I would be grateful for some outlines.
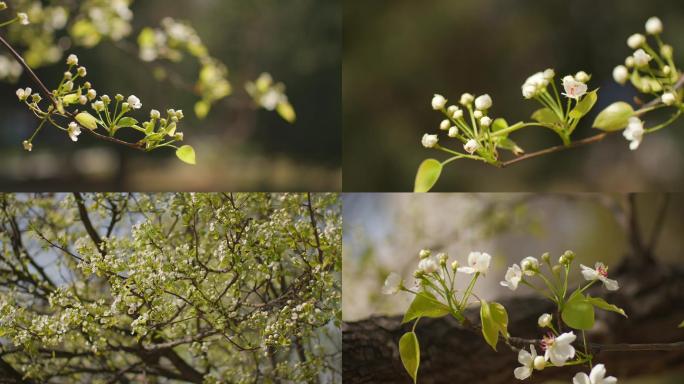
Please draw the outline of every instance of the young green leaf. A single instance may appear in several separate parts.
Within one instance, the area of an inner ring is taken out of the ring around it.
[[[546,124],[559,124],[561,123],[557,115],[551,109],[547,108],[542,108],[535,111],[531,116],[532,119],[538,122]]]
[[[593,327],[595,320],[595,315],[594,306],[581,294],[574,295],[566,302],[561,314],[562,320],[571,328],[583,330],[588,330]]]
[[[420,317],[425,317],[436,318],[444,316],[450,313],[450,308],[436,299],[436,298],[432,293],[426,292],[419,292],[415,297],[405,314],[402,323],[405,323]]]
[[[290,103],[288,102],[279,102],[276,108],[278,114],[285,120],[291,124],[295,122],[296,118],[296,114],[294,109]]]
[[[507,122],[504,118],[497,118],[492,122],[491,127],[491,131],[494,132],[507,128],[509,126]]]
[[[590,303],[596,307],[601,309],[618,313],[624,316],[624,317],[628,317],[624,310],[612,304],[607,303],[604,299],[595,297],[591,297],[587,296],[586,300]]]
[[[508,150],[512,152],[517,156],[522,156],[525,152],[522,148],[518,146],[515,142],[507,137],[500,137],[496,142],[497,147]]]
[[[588,113],[592,109],[596,102],[598,98],[597,94],[598,88],[585,95],[579,103],[570,111],[569,116],[574,119],[578,119],[582,117]]]
[[[435,184],[439,178],[443,167],[439,161],[434,159],[425,159],[420,165],[415,179],[414,192],[428,192]]]
[[[82,126],[89,129],[93,130],[97,129],[97,127],[98,119],[93,116],[87,112],[81,112],[75,116],[76,121]]]
[[[605,131],[616,131],[622,129],[627,126],[630,117],[634,116],[634,111],[630,104],[623,102],[615,102],[600,112],[593,123],[593,127]]]
[[[417,375],[420,362],[420,352],[418,340],[416,334],[413,332],[408,332],[402,336],[399,342],[399,350],[402,363],[404,367],[415,383],[417,382]]]
[[[489,303],[482,299],[480,311],[482,331],[485,340],[495,351],[498,342],[499,332],[505,337],[508,337],[507,327],[508,323],[508,316],[504,306],[495,302]]]
[[[192,146],[188,145],[183,145],[176,150],[176,154],[178,158],[184,162],[193,165],[197,164],[196,163],[195,152]]]
[[[117,124],[118,127],[131,127],[139,123],[138,122],[136,119],[135,119],[131,117],[124,117],[120,119]]]

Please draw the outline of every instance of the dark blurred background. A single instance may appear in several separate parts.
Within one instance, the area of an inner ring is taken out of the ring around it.
[[[37,122],[15,96],[16,87],[34,86],[24,74],[18,84],[0,83],[0,184],[4,190],[234,190],[338,190],[341,186],[341,6],[339,0],[262,0],[258,1],[224,0],[169,1],[147,0],[133,2],[133,43],[142,26],[158,27],[161,20],[167,16],[190,22],[214,56],[226,64],[234,94],[215,105],[206,120],[198,120],[192,112],[197,97],[168,83],[155,81],[149,68],[133,53],[117,48],[108,41],[92,49],[79,48],[74,50],[88,70],[88,77],[101,94],[135,94],[143,100],[143,110],[174,108],[184,110],[186,118],[181,125],[187,144],[192,144],[197,152],[198,166],[186,166],[176,158],[172,151],[158,150],[149,154],[98,141],[84,134],[76,145],[62,132],[45,128],[34,142],[33,152],[25,153],[20,143],[31,135]],[[256,79],[261,72],[270,72],[276,80],[287,84],[287,94],[297,113],[297,122],[290,126],[273,112],[257,110],[244,90],[245,81]],[[65,69],[61,59],[59,64],[39,69],[38,74],[49,86],[57,83]],[[173,67],[192,85],[196,80],[197,66],[195,60],[187,59]]]
[[[489,93],[494,99],[493,116],[506,118],[510,122],[527,120],[538,104],[523,99],[519,88],[527,77],[537,71],[553,66],[560,77],[582,70],[592,74],[591,88],[600,87],[598,103],[573,134],[575,139],[598,133],[590,127],[596,113],[615,100],[632,100],[635,93],[632,87],[615,84],[610,72],[632,52],[625,43],[629,34],[643,31],[647,17],[658,15],[666,27],[662,38],[674,47],[676,63],[684,64],[684,2],[667,0],[578,0],[574,1],[552,0],[490,0],[448,1],[378,0],[374,1],[346,0],[344,4],[343,84],[344,146],[344,189],[348,191],[411,191],[418,164],[427,157],[446,159],[445,153],[421,147],[420,140],[423,133],[436,133],[441,116],[430,109],[431,95],[437,92],[456,102],[462,92]],[[460,160],[448,165],[433,191],[679,191],[684,185],[684,156],[681,151],[684,140],[684,120],[680,120],[668,128],[646,137],[638,151],[630,151],[626,140],[618,133],[600,143],[522,162],[503,170],[479,162]],[[535,127],[511,135],[527,151],[560,144],[554,132]],[[664,117],[649,113],[647,126]]]

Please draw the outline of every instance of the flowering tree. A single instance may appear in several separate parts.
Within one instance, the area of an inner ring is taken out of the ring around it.
[[[25,150],[32,151],[34,139],[45,126],[52,126],[65,132],[72,141],[77,141],[82,129],[99,139],[145,151],[163,148],[174,148],[178,158],[186,163],[195,164],[195,151],[191,145],[179,145],[185,138],[179,127],[184,111],[170,108],[163,113],[152,108],[144,118],[131,115],[142,108],[142,101],[134,95],[126,97],[120,93],[111,98],[86,80],[87,70],[73,54],[68,55],[64,75],[57,85],[50,90],[31,68],[56,63],[66,54],[58,40],[64,31],[75,45],[90,48],[107,39],[124,51],[136,53],[141,61],[153,65],[155,72],[173,83],[192,90],[198,98],[194,106],[195,115],[200,119],[206,117],[213,105],[232,94],[232,86],[228,79],[226,66],[211,55],[194,28],[187,23],[164,17],[159,28],[143,27],[137,37],[137,47],[125,40],[132,32],[131,22],[133,17],[130,7],[133,0],[87,0],[78,4],[64,0],[52,0],[46,5],[39,1],[29,0],[17,0],[9,4],[0,0],[0,11],[11,12],[16,16],[0,24],[7,29],[8,38],[0,37],[0,41],[10,56],[0,55],[0,79],[16,81],[23,72],[27,73],[37,90],[25,86],[17,90],[17,97],[40,121],[33,134],[22,143]],[[294,122],[296,114],[285,93],[285,85],[275,82],[270,74],[264,73],[257,80],[246,82],[245,89],[257,106],[277,112],[285,121]],[[180,62],[186,56],[196,59],[199,69],[196,82],[190,85],[163,62]],[[141,138],[132,142],[121,139],[116,133],[121,130],[135,130]],[[28,46],[23,56],[14,48],[15,44]]]
[[[197,383],[252,382],[339,382],[340,337],[337,325],[341,289],[339,281],[341,243],[339,202],[335,194],[254,194],[175,194],[1,195],[0,200],[0,367],[4,382],[93,382],[190,382]]]
[[[668,126],[679,118],[684,108],[680,89],[684,83],[684,76],[674,63],[672,46],[665,44],[661,38],[663,23],[656,17],[651,17],[645,24],[646,33],[657,43],[657,50],[651,46],[644,34],[636,33],[628,38],[627,45],[635,52],[626,58],[624,65],[615,66],[612,74],[615,81],[623,85],[629,81],[637,90],[651,99],[647,102],[637,99],[638,109],[623,101],[613,103],[600,112],[593,122],[593,127],[604,132],[584,139],[573,140],[572,135],[582,118],[591,111],[598,99],[598,89],[589,90],[590,75],[583,71],[564,76],[560,83],[564,92],[560,93],[556,81],[556,72],[550,68],[532,75],[520,86],[523,98],[537,101],[542,107],[534,111],[529,122],[522,121],[512,124],[502,117],[496,118],[490,114],[494,102],[488,94],[475,97],[469,93],[461,94],[458,105],[450,104],[444,96],[435,93],[431,103],[432,109],[441,113],[444,117],[438,128],[463,146],[463,153],[440,144],[439,135],[425,133],[420,142],[426,148],[439,150],[450,155],[447,160],[426,159],[419,165],[414,184],[414,192],[427,192],[436,184],[445,165],[460,159],[468,159],[481,161],[496,167],[505,167],[521,161],[574,147],[596,143],[604,139],[608,134],[621,131],[629,142],[630,150],[636,150],[645,136]],[[562,145],[527,153],[508,136],[524,128],[535,127],[549,128],[560,137]],[[672,109],[672,116],[664,122],[645,128],[641,117],[650,112],[662,108]],[[513,152],[514,157],[505,161],[500,155],[500,150]]]

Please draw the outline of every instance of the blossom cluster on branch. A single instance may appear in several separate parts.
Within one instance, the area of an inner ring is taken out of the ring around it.
[[[627,45],[635,51],[625,59],[625,63],[614,68],[612,75],[616,82],[623,85],[629,81],[640,92],[652,99],[637,109],[622,101],[613,103],[598,114],[593,123],[593,127],[605,132],[592,138],[576,141],[572,141],[572,135],[582,118],[591,111],[598,99],[598,89],[589,91],[588,86],[591,76],[583,71],[564,76],[559,83],[555,78],[555,70],[549,69],[538,72],[527,78],[521,87],[523,99],[538,101],[542,107],[533,112],[530,122],[521,121],[511,125],[503,118],[492,119],[489,115],[489,110],[492,106],[492,98],[487,94],[474,98],[469,92],[461,95],[459,103],[465,110],[454,104],[450,105],[444,96],[437,94],[432,99],[432,108],[442,113],[446,118],[439,123],[439,130],[446,131],[448,139],[454,139],[463,146],[463,151],[452,149],[441,143],[438,134],[424,134],[421,140],[423,146],[430,149],[436,149],[451,155],[446,160],[426,159],[419,165],[414,184],[414,192],[426,192],[433,188],[442,173],[444,166],[456,160],[465,159],[481,161],[494,166],[503,167],[518,160],[501,160],[499,149],[509,151],[520,160],[543,155],[557,150],[597,142],[607,133],[621,131],[631,150],[636,150],[645,136],[668,126],[678,119],[684,110],[681,88],[684,78],[673,60],[673,47],[662,42],[663,23],[656,17],[651,17],[645,24],[646,33],[657,43],[657,49],[651,45],[643,34],[637,33],[628,38]],[[532,126],[544,127],[556,133],[562,141],[562,147],[548,149],[526,154],[509,136],[513,132]],[[667,121],[648,127],[644,126],[643,115],[659,108],[669,108],[673,112]],[[564,92],[559,92],[558,82]]]
[[[537,343],[519,346],[514,345],[508,329],[508,312],[502,304],[495,302],[488,302],[473,292],[479,277],[483,277],[488,273],[492,257],[484,252],[471,252],[467,258],[467,264],[462,267],[457,260],[451,261],[448,255],[444,253],[433,255],[431,250],[420,250],[418,267],[414,273],[415,286],[409,287],[398,274],[392,273],[388,276],[383,287],[383,294],[395,294],[403,290],[415,296],[403,318],[404,323],[413,322],[413,329],[402,336],[399,342],[400,357],[408,374],[417,382],[420,363],[420,346],[415,330],[421,317],[435,318],[451,315],[463,326],[481,332],[484,339],[495,351],[500,340],[518,351],[518,361],[522,365],[514,370],[513,376],[521,381],[529,378],[534,372],[549,368],[570,365],[587,365],[591,370],[590,374],[582,373],[575,374],[573,384],[612,384],[618,380],[611,376],[605,377],[607,369],[601,364],[594,365],[594,357],[584,332],[594,327],[596,309],[614,312],[627,317],[623,310],[599,297],[592,297],[585,291],[598,283],[611,291],[619,289],[618,281],[608,278],[608,267],[599,261],[592,267],[580,265],[580,271],[586,283],[571,291],[568,284],[572,264],[576,255],[571,251],[565,251],[555,264],[547,252],[540,259],[530,256],[509,267],[500,285],[515,291],[521,285],[525,285],[551,301],[557,308],[556,316],[546,313],[540,314],[538,321],[541,337]],[[472,304],[480,304],[480,330],[476,329],[465,315],[465,310]],[[456,289],[456,282],[460,273],[472,276],[464,292]],[[580,332],[582,345],[576,346],[578,335],[574,332]]]

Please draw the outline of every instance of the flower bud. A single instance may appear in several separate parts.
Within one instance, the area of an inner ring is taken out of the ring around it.
[[[660,50],[660,54],[666,59],[671,59],[673,54],[673,50],[672,46],[665,44],[661,46]]]
[[[153,119],[159,119],[160,117],[161,116],[159,111],[155,109],[152,109],[150,112],[150,117]]]
[[[440,124],[440,129],[443,130],[448,130],[450,128],[451,124],[449,120],[448,119],[444,119]]]
[[[663,103],[664,104],[670,106],[676,103],[676,95],[672,92],[666,92],[661,96],[661,100]]]
[[[24,150],[31,152],[33,147],[32,143],[27,140],[24,140],[22,143]]]
[[[72,66],[78,65],[78,58],[76,55],[72,54],[70,54],[67,58],[66,64]]]
[[[622,65],[617,65],[614,69],[612,73],[613,79],[618,83],[622,85],[623,85],[627,82],[629,75],[628,71],[626,67]]]
[[[64,78],[67,80],[71,80],[73,77],[72,73],[67,71],[67,72],[64,73]]]
[[[431,255],[431,251],[428,249],[421,249],[419,253],[419,258],[422,259],[429,257]]]
[[[93,116],[91,115],[87,112],[82,112],[75,116],[76,121],[82,126],[89,129],[94,130],[97,128],[97,119]]]
[[[459,132],[458,127],[454,126],[450,128],[449,127],[448,136],[452,138],[457,137],[457,136]]]
[[[442,253],[437,254],[437,257],[439,261],[440,266],[446,266],[447,260],[448,260],[448,256],[447,254],[442,252]]]
[[[444,108],[447,102],[447,101],[442,95],[436,94],[433,97],[432,102],[431,102],[433,110],[440,110]]]
[[[89,89],[87,92],[87,97],[89,100],[93,100],[95,99],[97,95],[97,91],[93,89]]]
[[[552,319],[552,315],[547,313],[543,313],[538,319],[538,326],[541,328],[545,328],[550,326],[551,324]]]
[[[475,105],[478,110],[486,110],[492,107],[492,100],[490,96],[487,94],[485,94],[480,96],[475,99]]]
[[[550,69],[546,69],[543,73],[543,77],[547,80],[550,80],[555,77],[555,72],[553,69],[549,68]]]
[[[488,127],[491,125],[492,121],[490,117],[486,116],[485,116],[480,119],[480,125],[484,127]]]
[[[547,252],[545,252],[541,257],[542,261],[543,261],[547,263],[551,262],[550,261],[550,254]]]
[[[643,67],[647,65],[652,59],[653,58],[642,49],[638,49],[638,50],[634,52],[633,57],[634,55],[634,64],[638,67]]]
[[[87,71],[85,67],[81,66],[82,67],[78,67],[77,72],[78,75],[82,77],[86,76],[87,75]]]
[[[472,139],[469,139],[464,145],[464,150],[469,153],[472,154],[476,152],[479,147],[479,145],[476,140]]]
[[[17,17],[21,25],[28,25],[30,22],[27,14],[22,12],[18,12],[20,13],[17,13]]]
[[[534,369],[539,370],[541,370],[540,371],[544,369],[546,365],[546,361],[544,356],[536,356],[533,362]]]
[[[456,271],[459,267],[459,263],[458,261],[454,261],[451,263],[451,267],[453,271]]]
[[[627,68],[631,68],[634,67],[634,57],[632,56],[627,56],[625,60],[625,65]]]
[[[665,65],[662,70],[665,75],[669,75],[671,72],[671,67],[667,65]]]
[[[539,263],[537,259],[533,257],[530,256],[523,259],[520,264],[521,266],[522,271],[527,275],[532,275],[536,274],[539,270]]]
[[[473,116],[477,119],[480,119],[483,115],[482,111],[480,110],[476,110],[473,112]]]
[[[174,136],[174,139],[179,141],[183,141],[184,137],[184,136],[183,132],[176,132]]]
[[[646,40],[644,35],[637,33],[635,33],[628,38],[627,43],[628,46],[633,49],[637,49],[638,48],[644,44]]]
[[[421,141],[422,145],[426,148],[433,148],[436,144],[437,146],[438,140],[439,140],[437,135],[424,134]]]
[[[561,266],[559,265],[554,265],[552,268],[552,273],[556,275],[559,275],[561,270]]]
[[[584,71],[580,71],[575,74],[575,79],[580,82],[585,83],[586,83],[590,80],[591,76],[589,75]]]
[[[124,100],[124,96],[121,94],[116,94],[115,96],[115,100],[119,102],[123,101]]]
[[[463,117],[463,110],[459,109],[458,109],[453,113],[452,118],[457,120]]]
[[[5,2],[4,1],[0,1],[0,11],[7,9],[7,6]]]
[[[655,35],[662,33],[663,29],[663,26],[661,20],[657,17],[650,17],[645,24],[645,29],[648,34]]]
[[[460,98],[459,103],[464,106],[466,106],[472,103],[474,99],[473,95],[469,93],[463,93]]]
[[[105,104],[109,104],[111,101],[110,97],[108,95],[104,95],[100,97],[101,101],[105,103]]]
[[[458,109],[458,107],[454,105],[450,105],[447,109],[447,112],[450,116],[454,114]]]

